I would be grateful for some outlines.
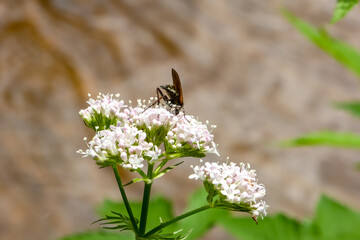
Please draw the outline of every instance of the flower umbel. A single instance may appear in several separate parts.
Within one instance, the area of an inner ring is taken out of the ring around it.
[[[88,102],[89,107],[80,111],[80,115],[83,119],[86,125],[96,131],[96,133],[92,140],[88,142],[88,150],[81,150],[77,151],[85,157],[90,156],[100,165],[104,167],[115,164],[119,164],[123,167],[135,170],[143,167],[145,159],[151,163],[158,161],[166,161],[176,158],[186,157],[190,156],[195,157],[203,157],[208,153],[214,153],[218,154],[213,138],[214,137],[208,129],[207,125],[203,124],[190,115],[179,114],[175,115],[170,112],[165,108],[160,106],[153,108],[146,109],[145,101],[138,100],[137,106],[133,107],[125,105],[123,100],[118,99],[119,95],[109,95],[99,94],[96,100],[90,98]]]
[[[257,183],[256,174],[255,170],[250,169],[250,165],[242,163],[238,166],[234,163],[226,164],[211,163],[207,162],[202,166],[192,166],[194,173],[188,178],[203,181],[208,194],[208,198],[209,204],[213,204],[216,207],[237,211],[249,212],[253,215],[254,219],[259,216],[261,217],[266,216],[266,210],[269,206],[261,199],[265,196],[266,192],[264,185]]]
[[[116,124],[117,118],[120,114],[123,107],[126,107],[123,100],[119,100],[115,98],[113,94],[107,94],[107,95],[99,93],[96,99],[92,99],[90,93],[89,95],[90,99],[86,102],[90,105],[88,108],[80,110],[79,113],[83,120],[86,125],[94,130],[101,130],[109,128],[111,124],[112,125]],[[120,95],[116,93],[115,97],[119,97]]]

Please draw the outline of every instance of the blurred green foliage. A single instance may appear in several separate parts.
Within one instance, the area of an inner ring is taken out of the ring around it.
[[[353,101],[351,102],[344,102],[336,103],[334,106],[337,108],[347,111],[353,115],[354,116],[359,117],[360,115],[360,101]]]
[[[353,47],[341,41],[330,36],[324,28],[317,28],[306,22],[298,18],[287,10],[283,10],[282,12],[285,17],[296,29],[313,43],[355,74],[356,76],[360,78],[360,52]],[[360,134],[354,133],[329,131],[327,130],[303,135],[294,139],[284,141],[280,143],[283,146],[313,146],[317,145],[324,146],[348,148],[360,148]],[[358,3],[358,1],[338,1],[334,13],[333,21],[336,21],[345,16],[347,12],[351,10],[352,7]],[[349,102],[336,103],[335,107],[349,112],[354,116],[360,116],[360,101],[353,101]]]
[[[345,17],[348,12],[357,4],[358,4],[358,0],[338,0],[336,4],[332,19],[331,18],[331,23],[334,23],[340,20],[344,17]]]
[[[287,10],[283,9],[282,12],[288,21],[302,34],[306,37],[312,42],[335,59],[344,66],[350,70],[354,73],[360,78],[360,52],[353,47],[339,40],[334,38],[328,34],[324,28],[317,28],[306,22],[297,17]]]
[[[88,231],[90,232],[81,233],[66,237],[60,239],[63,240],[123,240],[134,239],[134,234],[130,233],[125,234],[125,233],[120,234],[116,232],[102,231]]]
[[[348,208],[325,196],[323,196],[318,204],[315,216],[313,220],[299,221],[290,218],[282,214],[278,214],[274,216],[267,217],[257,226],[253,224],[253,222],[246,218],[239,218],[231,217],[220,219],[219,224],[225,229],[238,239],[249,240],[263,240],[261,239],[271,240],[353,240],[360,239],[360,214]]]
[[[356,212],[325,196],[323,196],[318,204],[315,216],[312,220],[299,221],[282,214],[267,217],[259,221],[259,226],[254,222],[248,214],[243,217],[232,215],[229,211],[213,209],[194,215],[166,228],[164,232],[171,232],[182,229],[181,235],[185,235],[190,232],[187,240],[191,240],[198,239],[203,236],[215,225],[221,226],[222,228],[236,239],[249,240],[336,240],[351,240],[360,239],[360,213]],[[160,223],[160,218],[164,220],[168,219],[173,215],[170,202],[162,197],[156,197],[151,203],[149,218],[149,224],[153,227]],[[133,235],[126,232],[121,233],[105,231],[92,231],[78,234],[60,239],[63,240],[111,240],[134,239]],[[113,211],[125,213],[125,207],[122,203],[106,200],[99,208],[98,212],[103,216]],[[187,211],[206,204],[206,192],[202,189],[193,194],[189,199]],[[132,205],[135,214],[139,213],[141,207],[140,203],[133,203]]]
[[[297,138],[281,142],[280,145],[285,147],[300,146],[325,146],[336,147],[347,148],[360,149],[360,135],[349,132],[349,133],[342,132],[324,131],[316,132],[303,135]]]

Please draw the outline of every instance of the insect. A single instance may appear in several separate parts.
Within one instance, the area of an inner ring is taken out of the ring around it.
[[[156,104],[159,104],[161,99],[163,99],[168,106],[172,109],[174,110],[174,115],[178,115],[183,108],[184,103],[183,102],[183,94],[179,75],[178,74],[173,68],[170,73],[172,73],[173,85],[168,85],[170,84],[160,86],[156,89],[157,95],[157,100],[146,108],[144,111]],[[165,92],[164,94],[162,90],[166,91]]]

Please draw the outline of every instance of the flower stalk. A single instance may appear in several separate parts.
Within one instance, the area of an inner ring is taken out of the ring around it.
[[[178,216],[166,222],[165,222],[154,228],[144,235],[145,239],[147,237],[149,237],[158,232],[162,229],[168,226],[185,218],[195,214],[206,210],[212,208],[210,205],[206,205],[204,206],[203,206],[188,212]]]
[[[145,182],[145,184],[143,198],[141,213],[140,221],[139,234],[141,236],[143,236],[145,233],[146,229],[146,225],[147,221],[148,211],[150,199],[150,194],[151,192],[152,182],[153,164],[149,164],[148,169],[147,177],[152,181],[148,182]]]
[[[122,197],[128,214],[134,229],[135,229],[136,233],[138,232],[138,227],[135,219],[130,205],[125,192],[120,176],[116,165],[112,165],[113,169],[118,186]]]

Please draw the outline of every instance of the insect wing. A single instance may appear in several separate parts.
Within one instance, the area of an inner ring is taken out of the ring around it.
[[[178,95],[177,98],[177,104],[180,104],[178,105],[183,106],[183,94],[181,85],[180,78],[177,72],[173,69],[172,68],[172,72],[173,84],[174,88]]]

